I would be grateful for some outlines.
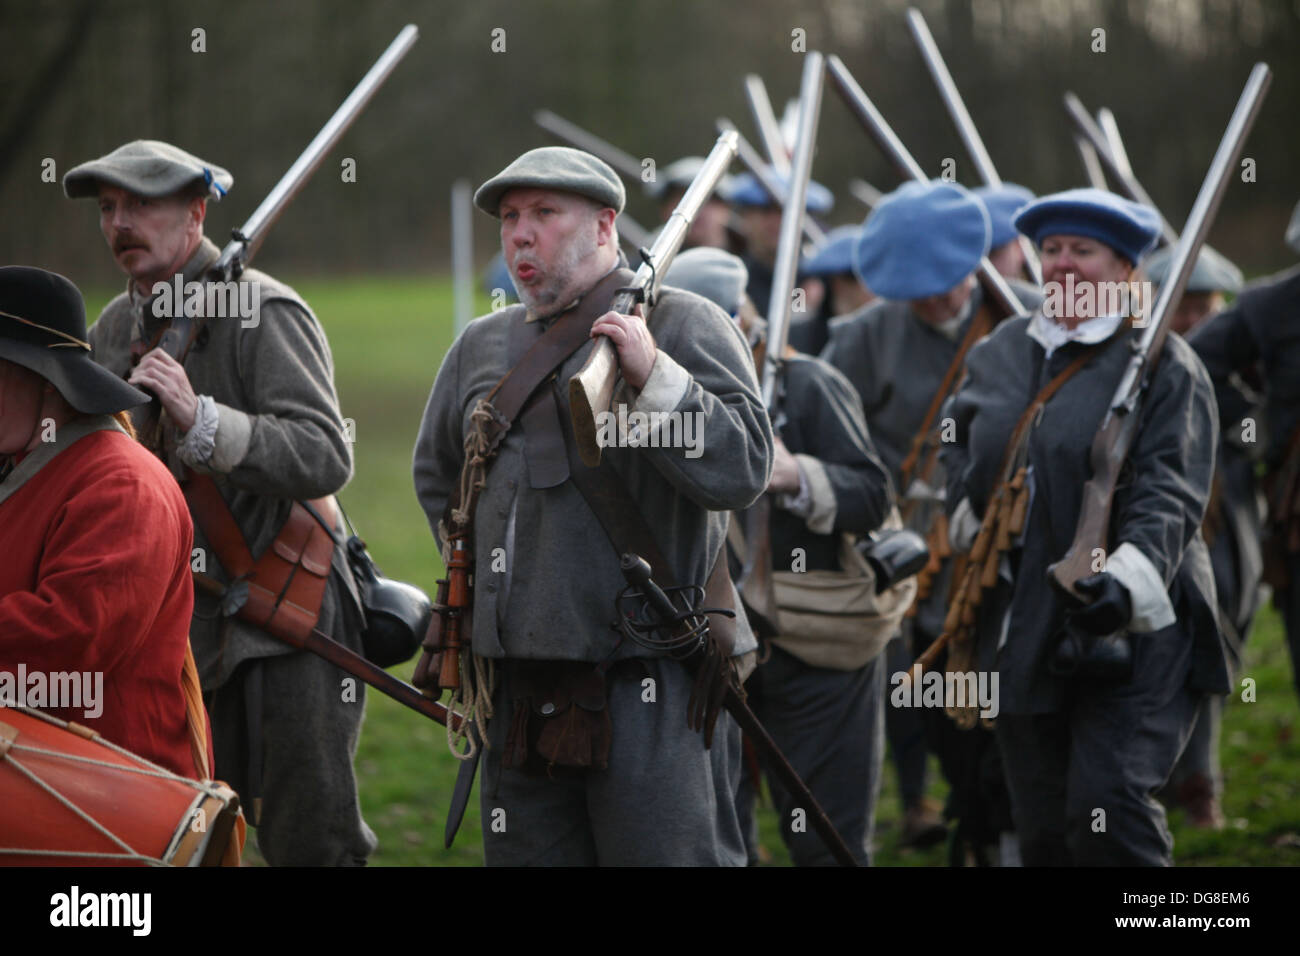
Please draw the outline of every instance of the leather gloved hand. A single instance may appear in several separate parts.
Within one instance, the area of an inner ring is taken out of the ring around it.
[[[1078,591],[1089,599],[1087,604],[1067,612],[1067,620],[1069,628],[1099,637],[1126,630],[1132,618],[1132,602],[1128,589],[1110,572],[1102,572],[1078,581],[1075,586]]]

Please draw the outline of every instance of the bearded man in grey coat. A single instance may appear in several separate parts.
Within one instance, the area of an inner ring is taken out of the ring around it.
[[[722,554],[728,509],[748,507],[765,490],[772,469],[773,439],[746,341],[722,310],[695,294],[665,288],[647,321],[597,307],[588,340],[562,362],[502,439],[472,517],[475,548],[472,655],[493,674],[485,692],[490,698],[480,794],[488,865],[744,865],[745,856],[733,801],[726,799],[741,763],[726,713],[721,716],[710,748],[686,721],[691,682],[682,663],[628,640],[612,628],[615,599],[626,585],[617,554],[576,484],[561,421],[570,415],[566,382],[585,362],[598,336],[607,336],[616,350],[622,379],[613,406],[688,424],[689,442],[672,442],[667,419],[640,432],[620,427],[616,447],[604,447],[679,584],[703,585]],[[581,151],[557,147],[528,151],[477,191],[477,206],[500,220],[503,252],[522,303],[473,321],[446,354],[429,399],[414,454],[415,487],[435,537],[461,473],[476,406],[537,339],[620,266],[615,219],[624,202],[624,188],[608,165]],[[529,749],[511,730],[562,715],[570,700],[552,697],[536,675],[544,671],[603,675],[601,694],[582,705],[609,713],[608,759],[585,766],[547,766],[537,773],[502,754]],[[733,651],[740,656],[757,646],[741,616]]]

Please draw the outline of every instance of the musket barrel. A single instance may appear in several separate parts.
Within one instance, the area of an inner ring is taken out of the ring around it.
[[[551,134],[575,147],[595,155],[612,167],[628,180],[637,183],[641,183],[641,163],[629,154],[608,142],[550,111],[545,109],[534,112],[534,120],[537,125]]]
[[[787,201],[787,190],[774,175],[755,148],[750,144],[729,119],[720,118],[714,123],[719,133],[735,133],[737,138],[737,157],[778,205],[785,206]],[[803,222],[803,233],[818,248],[826,242],[826,233],[814,222],[805,216]]]
[[[646,261],[638,268],[631,286],[640,291],[648,309],[653,306],[665,273],[684,241],[692,221],[713,192],[735,156],[737,134],[731,132],[721,134],[701,169],[658,234]],[[601,335],[598,339],[582,369],[569,380],[570,410],[575,438],[582,461],[591,468],[599,465],[601,453],[595,419],[597,411],[609,408],[619,368],[616,351],[608,337]],[[633,308],[637,297],[632,293],[620,292],[614,299],[610,309],[626,314]]]
[[[239,236],[226,246],[216,266],[217,270],[241,269],[257,250],[272,225],[310,178],[330,150],[345,133],[418,38],[418,28],[409,23],[399,33],[266,197],[239,229]]]
[[[791,160],[788,154],[763,80],[756,74],[747,74],[744,79],[746,94],[760,138],[768,155],[771,166],[780,173],[789,175],[791,167]]]
[[[1126,175],[1133,176],[1133,171],[1122,140],[1114,114],[1109,108],[1103,107],[1098,109],[1097,116],[1098,125],[1105,137],[1113,158]]]
[[[832,54],[826,58],[826,67],[833,83],[850,109],[900,173],[900,177],[928,184],[929,178],[886,121],[838,56]],[[1027,311],[1007,282],[993,266],[986,256],[982,258],[976,272],[986,291],[1007,315],[1020,314]]]
[[[985,185],[998,188],[1002,183],[983,141],[922,15],[915,7],[908,10],[909,25],[928,68],[939,89],[940,94]],[[1036,285],[1042,284],[1041,266],[1035,248],[1026,237],[1020,236],[1019,240],[1029,275]]]
[[[1170,246],[1178,241],[1178,234],[1131,171],[1126,172],[1122,165],[1111,152],[1110,146],[1104,133],[1074,93],[1068,91],[1064,96],[1066,109],[1077,130],[1093,148],[1098,158],[1120,185],[1127,197],[1152,209],[1160,217],[1162,237]]]
[[[909,8],[907,16],[909,26],[927,67],[956,126],[963,142],[982,179],[987,185],[1000,186],[1002,181],[998,175],[993,163],[922,14],[915,8]]]
[[[768,334],[761,384],[763,401],[770,414],[775,412],[775,389],[788,338],[791,299],[799,263],[802,222],[805,217],[807,189],[810,176],[823,91],[824,65],[822,54],[812,50],[805,55],[801,86],[799,120],[791,171],[789,194],[783,210],[777,253],[773,271],[773,282],[767,315]]]

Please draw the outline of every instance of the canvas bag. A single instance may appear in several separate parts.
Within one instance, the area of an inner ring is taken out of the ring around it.
[[[899,631],[901,621],[916,596],[917,581],[913,575],[877,595],[875,574],[855,545],[855,535],[841,534],[839,558],[842,570],[773,571],[773,578],[781,635],[771,642],[809,666],[845,671],[860,669],[876,657]],[[901,516],[895,506],[881,527],[885,530],[902,528]]]

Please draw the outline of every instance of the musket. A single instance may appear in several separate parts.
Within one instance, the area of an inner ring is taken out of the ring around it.
[[[1080,156],[1087,180],[1091,187],[1105,191],[1108,187],[1102,167],[1096,150],[1089,140],[1077,133],[1073,133],[1072,139]]]
[[[454,333],[458,336],[473,318],[473,249],[472,222],[473,218],[472,187],[468,180],[458,179],[451,186],[451,230],[454,318]]]
[[[761,156],[736,128],[728,118],[718,118],[714,124],[720,134],[733,133],[737,136],[737,156],[775,203],[783,207],[786,205],[788,190],[773,173],[772,168],[764,162]],[[803,233],[814,247],[819,247],[826,242],[826,234],[811,218],[803,217]]]
[[[921,51],[924,60],[964,144],[985,184],[994,187],[1000,186],[1002,182],[922,14],[915,7],[908,10],[909,27]],[[1026,236],[1019,237],[1029,276],[1037,286],[1042,284],[1041,267],[1036,252]]]
[[[763,81],[757,74],[747,74],[744,79],[746,96],[760,137],[772,168],[782,175],[788,175],[791,167],[791,160],[788,152]]]
[[[784,354],[788,337],[792,299],[800,257],[800,240],[806,209],[806,201],[821,105],[825,63],[821,53],[812,50],[805,55],[801,86],[799,119],[787,199],[784,204],[777,253],[773,270],[773,280],[767,314],[767,345],[761,377],[762,398],[771,416],[777,416],[777,382],[784,364]]]
[[[274,225],[308,181],[333,147],[352,125],[378,90],[418,38],[418,29],[413,25],[406,25],[241,227],[233,230],[231,239],[203,278],[209,281],[229,281],[238,279],[254,257]],[[157,346],[182,363],[204,321],[187,315],[184,310],[175,310],[180,313],[172,318],[171,324],[158,341]],[[150,442],[155,440],[161,407],[155,399],[141,428],[141,434]]]
[[[734,158],[736,151],[736,135],[724,133],[719,137],[696,177],[660,231],[652,247],[643,254],[644,259],[629,287],[617,292],[609,309],[628,315],[639,302],[644,304],[647,320],[656,301],[663,277],[681,247],[692,222],[712,193]],[[571,378],[568,384],[574,435],[582,461],[590,467],[598,465],[601,458],[596,422],[596,412],[609,409],[619,370],[617,354],[608,336],[597,336],[594,347],[580,371]]]
[[[1172,245],[1178,242],[1178,235],[1130,169],[1126,170],[1124,165],[1113,154],[1105,133],[1093,119],[1077,96],[1070,91],[1064,95],[1065,107],[1077,133],[1089,143],[1107,171],[1121,187],[1121,192],[1132,200],[1148,207],[1156,213],[1160,220],[1162,238],[1165,243]]]
[[[605,140],[548,110],[542,109],[533,114],[534,121],[539,127],[572,146],[592,154],[606,163],[617,172],[630,184],[639,186],[643,185],[641,164],[634,157]],[[649,242],[650,232],[625,212],[619,214],[617,221],[619,235],[634,251],[642,248]]]
[[[461,714],[424,695],[415,687],[402,681],[314,627],[303,641],[291,641],[284,637],[280,638],[300,649],[313,653],[373,687],[396,701],[444,726],[450,722],[452,730],[459,730],[464,719]],[[195,586],[218,597],[225,595],[226,589],[219,581],[206,575],[194,575]]]
[[[1108,107],[1100,107],[1097,112],[1097,124],[1104,134],[1114,160],[1119,164],[1119,168],[1128,176],[1133,176],[1132,166],[1123,143],[1114,114]]]
[[[1107,548],[1111,509],[1120,471],[1135,441],[1139,425],[1139,411],[1167,337],[1175,304],[1180,300],[1256,117],[1271,79],[1269,66],[1259,62],[1253,69],[1231,117],[1176,246],[1168,274],[1149,320],[1133,343],[1131,357],[1091,446],[1091,476],[1084,487],[1081,510],[1074,539],[1065,556],[1048,569],[1049,579],[1062,590],[1082,599],[1074,585],[1091,574],[1095,550]]]
[[[849,180],[848,186],[850,193],[864,205],[873,210],[879,203],[883,197],[883,193],[866,180],[859,178]]]
[[[784,420],[778,383],[784,367],[792,304],[800,253],[801,225],[805,216],[807,187],[810,178],[822,97],[824,70],[822,54],[813,51],[806,53],[801,85],[799,117],[791,170],[788,201],[784,205],[767,316],[767,329],[762,366],[759,370],[762,397],[774,430],[779,433]],[[735,584],[763,636],[777,636],[777,612],[771,573],[771,503],[769,494],[765,494],[743,514],[745,545],[741,571]],[[743,518],[739,513],[732,520]]]
[[[930,180],[837,55],[831,55],[826,58],[826,66],[832,82],[854,115],[862,124],[869,135],[895,166],[902,178],[928,184]],[[976,270],[979,280],[986,293],[1004,317],[1023,313],[1027,311],[1014,292],[985,255]]]

